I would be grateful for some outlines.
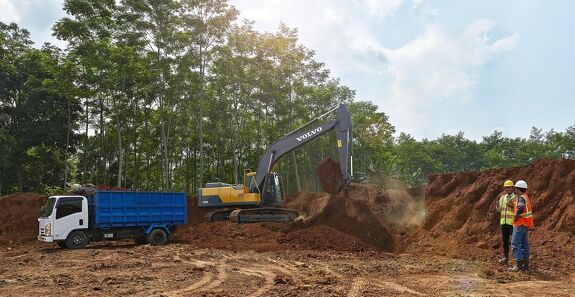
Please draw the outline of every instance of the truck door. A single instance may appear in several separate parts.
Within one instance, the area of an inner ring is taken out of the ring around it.
[[[57,202],[55,212],[53,232],[55,240],[65,240],[70,232],[77,229],[84,229],[88,228],[88,217],[87,200],[83,197],[62,197]]]

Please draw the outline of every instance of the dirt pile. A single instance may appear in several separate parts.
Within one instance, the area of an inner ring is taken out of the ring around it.
[[[414,226],[420,226],[425,215],[422,191],[417,189],[411,193],[405,190],[399,190],[387,192],[373,185],[352,184],[345,190],[340,192],[342,181],[339,164],[329,157],[322,160],[315,169],[322,186],[329,193],[319,193],[301,192],[290,195],[286,200],[286,207],[296,210],[301,214],[296,223],[291,225],[263,223],[258,224],[240,225],[222,222],[218,223],[202,223],[208,210],[198,209],[195,199],[189,199],[189,226],[181,227],[174,236],[178,242],[194,244],[202,247],[215,248],[269,250],[277,250],[291,248],[330,249],[346,251],[358,251],[376,248],[380,250],[391,252],[396,250],[393,232],[402,231]],[[419,196],[414,199],[413,195]]]
[[[337,194],[341,191],[343,184],[339,163],[335,161],[330,157],[326,157],[316,165],[316,174],[319,180],[321,186],[324,191],[331,194]]]
[[[302,215],[295,224],[266,223],[250,224],[236,224],[227,222],[204,223],[204,217],[208,210],[198,208],[195,198],[189,197],[189,225],[181,227],[173,236],[174,241],[206,248],[265,251],[307,249],[345,251],[359,251],[376,250],[421,253],[484,261],[491,264],[500,254],[499,214],[495,210],[495,204],[502,191],[502,183],[507,179],[527,181],[532,201],[536,227],[530,234],[534,267],[570,272],[575,268],[572,260],[575,256],[575,160],[540,160],[529,166],[473,172],[431,175],[427,187],[416,189],[385,190],[374,185],[350,184],[346,190],[338,194],[301,192],[293,194],[286,199],[286,206],[296,210]],[[36,236],[38,210],[47,197],[33,194],[17,194],[0,198],[0,243],[33,240]]]
[[[394,240],[390,232],[378,217],[370,208],[368,202],[358,199],[354,199],[355,196],[363,194],[355,190],[359,187],[354,188],[346,190],[337,195],[333,195],[322,193],[308,193],[304,192],[293,195],[286,201],[286,206],[299,211],[301,216],[299,224],[296,224],[296,228],[306,228],[312,226],[328,226],[359,239],[367,243],[386,251],[392,251],[395,249]]]
[[[11,242],[18,243],[34,240],[38,233],[38,216],[40,207],[45,204],[47,197],[38,194],[30,193],[19,193],[0,197],[0,244],[7,244]]]
[[[429,177],[427,190],[425,194],[428,214],[424,229],[439,235],[457,231],[463,234],[476,234],[479,239],[487,239],[492,234],[497,233],[498,227],[499,214],[495,210],[495,204],[499,196],[503,194],[502,184],[507,179],[517,180],[522,179],[528,183],[529,187],[528,191],[533,204],[535,224],[538,229],[542,230],[570,232],[575,235],[575,210],[573,206],[575,202],[575,160],[540,160],[529,166],[489,170],[482,172],[474,172],[434,175]]]
[[[208,223],[182,226],[173,234],[172,242],[190,244],[202,248],[213,248],[240,251],[246,250],[265,251],[296,250],[304,249],[323,250],[331,250],[357,252],[376,249],[359,239],[328,226],[311,226],[307,228],[293,228],[289,225],[280,223],[266,223],[238,224],[225,221],[220,222]]]
[[[374,185],[350,184],[347,189],[338,194],[301,192],[286,197],[285,207],[296,210],[301,214],[295,224],[282,224],[264,223],[243,225],[224,222],[214,223],[202,223],[206,211],[198,209],[193,198],[189,202],[190,226],[184,226],[177,231],[174,238],[180,243],[188,243],[207,248],[226,248],[235,250],[248,249],[262,250],[303,249],[328,249],[344,251],[360,251],[374,249],[391,252],[402,249],[395,244],[401,233],[420,228],[425,218],[425,207],[422,189],[386,191]]]
[[[423,251],[428,253],[482,260],[492,261],[501,254],[499,214],[495,209],[495,204],[498,198],[503,193],[502,183],[508,179],[515,181],[523,178],[529,185],[528,192],[533,204],[535,227],[530,234],[533,262],[568,271],[573,268],[572,260],[575,255],[575,212],[574,206],[575,182],[575,160],[562,160],[540,160],[528,166],[489,170],[481,172],[469,172],[433,175],[429,177],[425,195],[427,214],[423,228],[402,238],[402,244],[407,251]]]

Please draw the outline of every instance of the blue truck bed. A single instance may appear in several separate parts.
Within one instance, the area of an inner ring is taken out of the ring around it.
[[[89,216],[89,224],[90,228],[98,228],[103,229],[121,227],[147,227],[155,225],[174,225],[187,224],[188,217],[187,200],[186,193],[164,192],[141,192],[119,191],[98,191],[92,196],[88,198],[89,207],[90,211]]]

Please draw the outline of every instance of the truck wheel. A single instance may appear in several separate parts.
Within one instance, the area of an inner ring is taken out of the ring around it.
[[[66,248],[66,242],[64,241],[56,241],[57,245],[61,248],[64,249]]]
[[[83,248],[87,245],[88,241],[88,239],[87,235],[83,231],[77,230],[76,231],[72,231],[68,236],[66,240],[66,247],[70,249],[79,249]]]
[[[161,229],[154,229],[149,235],[148,233],[147,239],[148,243],[153,246],[162,245],[164,245],[167,241],[167,234]]]

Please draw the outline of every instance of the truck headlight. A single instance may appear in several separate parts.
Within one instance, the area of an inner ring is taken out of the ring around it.
[[[45,236],[49,236],[47,237],[51,236],[51,223],[48,223],[45,227]]]

